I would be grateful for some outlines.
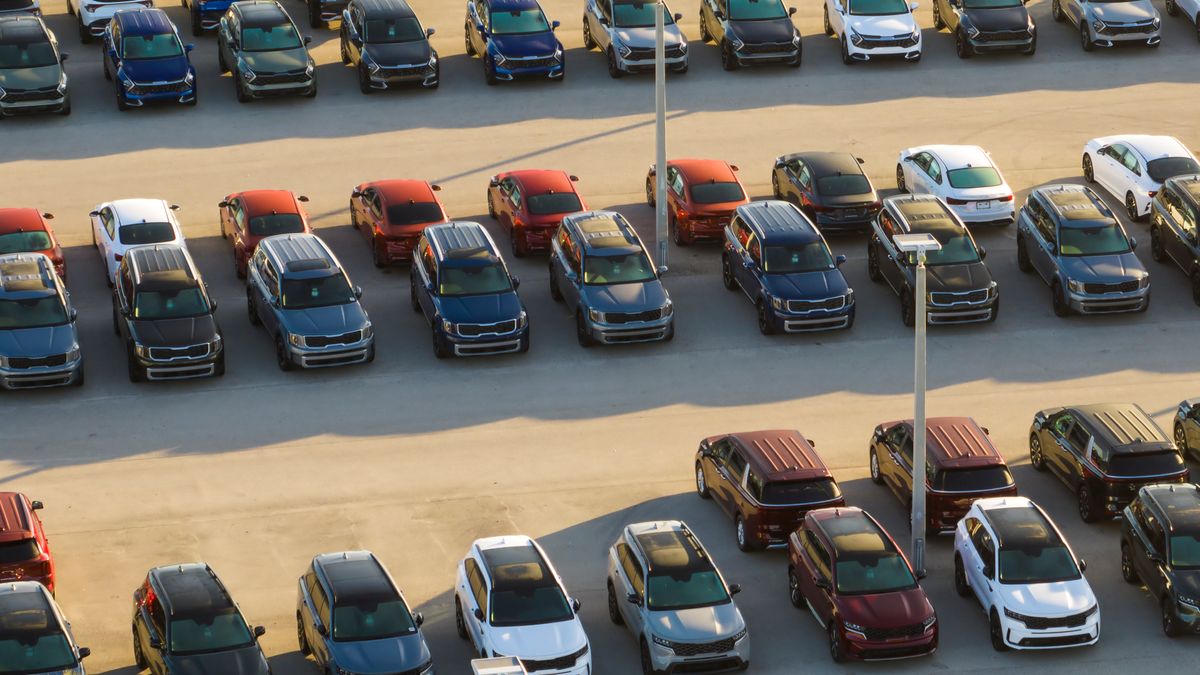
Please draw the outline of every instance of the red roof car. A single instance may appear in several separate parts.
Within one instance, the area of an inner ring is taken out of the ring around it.
[[[436,194],[442,187],[422,180],[397,179],[363,183],[353,190],[350,203],[352,225],[366,236],[371,245],[374,263],[378,267],[384,267],[393,263],[411,261],[413,252],[422,233],[427,226],[449,220],[444,208]]]
[[[54,219],[51,213],[41,213],[32,208],[0,208],[0,254],[31,252],[44,254],[51,259],[60,278],[66,280],[65,264],[62,250],[47,220]]]
[[[521,170],[498,174],[491,179],[487,193],[488,213],[509,233],[514,256],[521,257],[534,250],[549,250],[553,235],[564,216],[588,209],[575,187],[578,177],[556,170]]]
[[[219,204],[221,235],[223,239],[232,236],[234,264],[239,278],[245,278],[248,261],[255,251],[259,241],[268,236],[297,233],[312,233],[306,214],[300,203],[309,201],[306,196],[296,196],[288,190],[254,190],[230,194]]]
[[[699,239],[720,240],[736,208],[750,201],[737,175],[738,167],[721,160],[701,159],[678,159],[667,162],[668,226],[674,243],[681,246],[690,244]],[[646,197],[648,205],[655,206],[656,182],[655,166],[650,166],[646,182]]]
[[[35,511],[42,509],[42,502],[30,501],[24,494],[12,492],[0,492],[0,583],[10,581],[36,581],[44,584],[52,594],[55,590],[55,565],[42,524]]]

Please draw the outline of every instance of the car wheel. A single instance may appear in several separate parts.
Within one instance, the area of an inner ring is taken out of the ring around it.
[[[1181,452],[1185,458],[1191,454],[1192,450],[1189,445],[1184,427],[1181,423],[1176,423],[1174,426],[1174,438],[1176,446]]]
[[[370,95],[373,91],[370,81],[369,74],[365,67],[360,64],[358,70],[358,82],[361,94]]]
[[[773,171],[771,180],[772,186],[772,193],[774,198],[778,200],[783,198],[782,192],[777,173]]]
[[[298,611],[296,615],[298,648],[302,656],[307,656],[311,654],[311,649],[306,636],[303,620],[301,615]]]
[[[1028,47],[1024,50],[1023,50],[1022,54],[1028,56],[1032,56],[1036,54],[1037,48],[1037,40],[1036,35]]]
[[[898,163],[896,167],[896,180],[897,190],[902,193],[907,193],[908,191],[906,180],[902,165]]]
[[[761,299],[756,303],[758,327],[762,335],[771,335],[776,333],[776,327],[774,314],[765,302]]]
[[[112,81],[112,76],[108,68],[108,59],[103,57],[102,64],[102,70],[105,81]]]
[[[668,227],[671,239],[674,244],[681,247],[690,244],[690,240],[680,228],[674,214],[669,214],[668,219]]]
[[[961,59],[970,59],[974,54],[974,49],[965,35],[960,29],[955,36],[955,45],[956,55]]]
[[[204,31],[199,10],[198,12],[198,6],[193,8],[190,13],[191,33],[194,37],[198,37],[202,36]]]
[[[961,557],[956,554],[954,561],[955,565],[954,578],[955,591],[961,597],[967,597],[971,594]]]
[[[1127,214],[1132,221],[1137,222],[1143,219],[1139,211],[1136,199],[1132,193],[1133,192],[1127,192],[1125,199],[1125,206]]]
[[[1177,16],[1179,13],[1178,5],[1176,4],[1175,0],[1166,0],[1165,5],[1165,9],[1167,14],[1173,17]]]
[[[524,258],[528,252],[528,244],[525,231],[512,229],[510,236],[510,244],[513,255],[517,258]]]
[[[1035,434],[1031,434],[1029,442],[1030,464],[1037,471],[1046,471],[1045,459],[1041,447],[1039,437]]]
[[[497,212],[495,208],[494,202],[494,198],[490,189],[489,188],[487,195],[487,204],[488,214],[493,220],[497,219]]]
[[[1091,38],[1086,22],[1080,27],[1080,40],[1083,51],[1090,52],[1094,50],[1094,43]]]
[[[1070,312],[1070,308],[1066,300],[1062,286],[1060,282],[1055,281],[1051,287],[1052,301],[1052,306],[1054,314],[1059,317],[1064,317],[1068,316]]]
[[[1175,605],[1169,592],[1163,596],[1160,605],[1161,609],[1162,627],[1164,634],[1169,637],[1176,637],[1182,634],[1176,614]]]
[[[839,617],[834,616],[831,620],[827,629],[829,650],[831,658],[835,663],[843,663],[846,659],[845,648],[838,625],[840,621]]]
[[[224,54],[219,45],[218,46],[218,59],[217,57],[220,75],[229,72],[229,69],[227,63],[224,57]]]
[[[872,482],[878,485],[882,485],[883,481],[880,470],[878,458],[876,449],[873,446],[869,451],[869,460],[870,478]]]
[[[699,14],[699,32],[700,38],[703,43],[707,43],[711,41],[712,37],[709,31],[704,16],[702,9]]]
[[[878,283],[883,281],[883,277],[879,266],[878,253],[873,235],[868,242],[867,261],[868,273],[869,279],[873,282]]]
[[[696,474],[696,488],[698,496],[703,499],[710,499],[711,495],[708,489],[702,465],[698,461],[695,466]]]
[[[647,644],[644,638],[640,642],[640,655],[641,667],[643,675],[661,675],[662,671],[654,669],[653,664]]]
[[[1157,262],[1166,262],[1167,256],[1163,243],[1160,224],[1158,223],[1156,218],[1156,222],[1152,225],[1150,235],[1151,241],[1150,245],[1152,258]]]
[[[946,27],[946,25],[940,14],[940,11],[937,2],[935,1],[932,6],[933,24],[934,31],[940,31]]]
[[[759,548],[759,542],[756,535],[748,531],[745,522],[741,516],[735,517],[735,537],[739,550],[743,552],[753,552]]]
[[[386,242],[382,241],[377,237],[373,237],[371,241],[372,245],[373,264],[377,268],[386,268],[392,263],[387,254]]]
[[[256,311],[251,289],[247,289],[246,297],[247,315],[249,322],[252,326],[261,326],[262,324],[261,320]]]
[[[793,567],[789,566],[788,571],[788,578],[789,598],[792,606],[798,609],[806,608],[807,602],[803,595],[800,585],[799,580]]]
[[[244,104],[250,102],[251,98],[239,76],[236,72],[232,74],[235,79],[235,91],[237,102]]]
[[[583,42],[585,50],[590,51],[596,48],[597,45],[590,31],[590,27],[586,15],[583,20]]]
[[[417,296],[415,279],[410,277],[410,306],[413,312],[418,314],[422,312],[422,310]]]
[[[1060,0],[1052,0],[1051,11],[1053,20],[1060,23],[1066,19],[1061,6]]]
[[[648,176],[645,185],[645,196],[647,205],[651,207],[656,207],[656,180],[653,180]]]
[[[620,79],[624,74],[620,68],[616,58],[614,49],[610,47],[607,52],[608,60],[608,71],[611,78],[616,79]]]
[[[1078,487],[1077,494],[1077,505],[1080,517],[1085,523],[1091,523],[1097,520],[1099,515],[1096,502],[1089,487],[1085,481]]]
[[[607,605],[609,618],[612,623],[619,626],[624,624],[623,617],[620,612],[617,597],[612,583],[610,580],[607,585]]]
[[[145,378],[145,373],[136,360],[134,347],[132,343],[127,344],[127,372],[130,382],[135,383],[142,382]]]
[[[823,5],[823,27],[825,35],[831,37],[835,34],[829,18],[829,14],[828,5]]]
[[[1131,560],[1128,544],[1122,543],[1121,548],[1121,552],[1120,569],[1123,580],[1130,584],[1139,584],[1138,574]]]
[[[989,622],[989,632],[993,649],[998,652],[1004,652],[1010,650],[1004,640],[1003,629],[998,614],[994,608],[990,611]]]
[[[339,49],[340,53],[340,58],[343,65],[351,65],[351,58],[347,48],[347,43],[345,34],[343,29],[340,41]]]
[[[457,634],[460,639],[468,639],[468,633],[465,622],[462,608],[460,600],[456,596],[455,603],[455,625]]]
[[[841,55],[844,65],[851,66],[855,65],[855,60],[850,53],[847,40],[844,36],[841,41]]]
[[[82,23],[82,17],[78,26],[78,31],[81,43],[86,44],[93,42],[93,37],[88,27]]]
[[[722,279],[724,287],[730,291],[734,291],[738,289],[738,283],[732,272],[732,267],[728,257],[728,255],[722,254]]]
[[[733,51],[732,47],[728,41],[723,40],[721,46],[721,65],[724,70],[729,71],[733,71],[737,69],[739,64],[736,56]]]
[[[440,320],[435,317],[434,325],[431,329],[432,346],[435,357],[439,359],[445,359],[449,357],[451,353],[446,341],[439,333],[437,329],[437,324]]]
[[[549,289],[551,297],[555,302],[560,302],[563,300],[563,296],[559,287],[557,279],[554,273],[553,265],[551,263],[549,282]]]
[[[915,304],[914,300],[909,292],[905,291],[901,295],[900,299],[903,324],[907,327],[911,327],[915,326]]]
[[[117,107],[118,111],[126,111],[130,108],[124,95],[121,90],[123,88],[119,85],[114,88]]]
[[[483,55],[484,66],[485,82],[488,86],[493,86],[497,85],[498,81],[496,77],[493,64],[491,60],[487,55]]]
[[[276,348],[277,366],[282,371],[288,371],[293,370],[295,366],[291,358],[282,335],[276,336]]]
[[[1016,243],[1016,254],[1017,264],[1020,271],[1027,274],[1032,272],[1034,268],[1031,263],[1023,236],[1018,236]]]
[[[143,652],[137,632],[136,627],[134,627],[133,630],[132,642],[136,668],[139,672],[148,668],[149,664]],[[68,7],[70,6],[68,2]]]
[[[588,331],[586,322],[581,311],[576,313],[577,340],[580,346],[586,348],[595,345],[595,340]]]
[[[66,5],[66,12],[68,16],[75,16],[76,13],[74,7],[69,0],[65,3]]]
[[[1200,271],[1192,273],[1191,281],[1193,302],[1198,306],[1200,306]]]
[[[1095,183],[1093,163],[1089,154],[1084,154],[1082,161],[1082,170],[1083,176],[1086,182],[1091,183]]]
[[[112,310],[112,324],[113,330],[115,335],[120,336],[120,318],[116,307],[114,303]]]

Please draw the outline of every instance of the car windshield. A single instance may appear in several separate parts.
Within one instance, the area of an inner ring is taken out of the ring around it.
[[[1065,545],[1058,544],[1034,545],[1015,547],[1001,547],[999,554],[999,581],[1005,584],[1027,584],[1061,582],[1080,578],[1080,571],[1072,555]]]
[[[1173,533],[1170,537],[1169,548],[1169,557],[1170,565],[1176,569],[1200,569],[1200,533],[1182,534]]]
[[[24,539],[5,543],[0,543],[0,564],[9,564],[26,562],[37,559],[41,554],[40,549],[35,539]]]
[[[781,0],[729,0],[729,19],[734,20],[751,20],[780,19],[788,17]]]
[[[513,290],[511,280],[502,263],[494,258],[489,262],[482,264],[443,266],[439,271],[439,296],[465,296],[503,293]]]
[[[1174,176],[1195,174],[1200,172],[1200,164],[1190,157],[1168,157],[1149,161],[1147,165],[1147,172],[1153,181],[1160,183]]]
[[[1179,473],[1185,469],[1185,462],[1179,453],[1173,450],[1147,453],[1114,453],[1110,459],[1107,473],[1112,476],[1121,477],[1147,477],[1162,476]]]
[[[613,5],[614,23],[616,27],[630,28],[639,27],[653,27],[655,23],[655,11],[656,3],[652,0],[614,0]],[[674,18],[664,5],[663,9],[664,17],[664,25],[674,25]]]
[[[841,491],[837,483],[831,478],[819,478],[817,479],[800,481],[770,482],[763,486],[761,496],[759,500],[762,504],[773,505],[808,504],[828,501],[836,499],[842,495]]]
[[[521,10],[494,11],[491,16],[491,33],[497,35],[511,35],[541,33],[549,31],[550,27],[541,9],[537,8],[532,8]]]
[[[144,222],[122,226],[119,231],[119,237],[120,243],[128,246],[161,243],[173,241],[175,237],[174,230],[170,223],[162,222]]]
[[[418,20],[413,17],[394,19],[367,19],[364,23],[365,42],[375,44],[412,42],[424,40],[426,36]]]
[[[529,211],[535,215],[543,215],[563,213],[574,213],[582,210],[582,205],[577,195],[571,192],[560,192],[528,196],[527,200]]]
[[[764,262],[764,272],[779,274],[804,273],[830,270],[834,268],[834,261],[825,242],[819,239],[808,243],[783,245],[769,245],[765,247]]]
[[[170,644],[170,652],[174,654],[186,654],[221,651],[248,646],[254,641],[246,623],[232,607],[215,614],[172,619],[169,626]]]
[[[56,65],[58,61],[53,47],[43,34],[35,34],[28,36],[18,36],[15,40],[0,46],[0,69],[18,69],[42,67]]]
[[[669,573],[651,574],[648,578],[646,587],[648,608],[657,611],[677,610],[722,604],[729,600],[728,592],[718,573],[711,568],[702,570],[690,570],[685,568],[669,570]]]
[[[1003,182],[998,172],[993,167],[970,167],[950,170],[947,173],[950,186],[959,189],[982,188],[1000,186]]]
[[[1122,228],[1115,224],[1106,224],[1094,227],[1061,227],[1060,233],[1059,253],[1064,256],[1087,256],[1120,254],[1131,252],[1131,247]]]
[[[0,254],[42,251],[52,248],[53,244],[48,234],[43,231],[28,231],[26,232],[13,232],[0,235]]]
[[[560,587],[544,578],[542,583],[520,584],[492,591],[490,606],[490,623],[495,626],[509,626],[550,623],[570,620],[575,615]]]
[[[251,217],[249,221],[249,231],[251,235],[263,237],[284,234],[304,232],[304,223],[302,217],[297,214],[270,214],[261,216]]]
[[[435,202],[410,202],[387,207],[387,219],[390,224],[404,226],[439,222],[445,219],[440,205]]]
[[[656,270],[647,256],[641,250],[624,254],[595,255],[587,257],[584,269],[584,283],[599,285],[648,282],[656,279]]]
[[[947,492],[981,492],[1001,489],[1014,485],[1014,480],[1008,469],[1004,466],[991,466],[984,467],[939,471],[934,474],[931,484],[932,489]]]
[[[282,307],[289,309],[303,309],[352,303],[358,300],[347,279],[342,273],[311,278],[284,278],[281,285],[282,295]]]
[[[303,44],[300,35],[291,23],[284,23],[276,26],[248,27],[242,29],[242,51],[251,52],[299,49]]]
[[[848,557],[838,556],[835,574],[838,593],[845,595],[887,593],[909,589],[916,586],[916,581],[903,557],[897,552],[888,550],[852,554]]]
[[[906,14],[910,12],[907,2],[903,0],[848,0],[849,14],[859,16],[876,16]]]
[[[71,669],[76,665],[75,655],[56,617],[40,593],[13,593],[0,604],[0,674],[15,674],[55,672]]]
[[[144,320],[157,320],[200,316],[209,313],[209,302],[200,287],[185,287],[168,290],[140,290],[136,294],[133,306],[134,318]]]
[[[941,249],[927,253],[927,266],[976,263],[980,261],[978,251],[972,239],[966,231],[943,231],[935,232],[934,235],[941,245]]]
[[[868,194],[872,192],[872,188],[866,177],[860,174],[844,174],[821,177],[817,181],[817,186],[820,194],[828,197],[845,196],[861,194]]]
[[[127,37],[123,38],[122,43],[123,55],[126,60],[143,60],[169,58],[177,57],[183,54],[183,49],[178,38],[172,33]]]
[[[404,602],[398,599],[381,601],[371,601],[365,600],[333,607],[333,637],[335,641],[360,641],[407,635],[415,631],[415,624]]]
[[[0,300],[0,329],[18,329],[43,327],[67,324],[68,320],[66,309],[57,294],[40,297],[23,299],[8,299]]]
[[[691,187],[692,201],[698,204],[712,204],[741,201],[745,199],[745,194],[740,184],[736,182],[710,182],[708,183],[699,183]]]

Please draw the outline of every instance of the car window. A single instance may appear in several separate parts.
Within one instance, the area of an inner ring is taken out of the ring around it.
[[[994,563],[995,553],[995,545],[991,533],[981,525],[976,530],[972,537],[972,541],[981,559],[987,565]]]
[[[759,239],[752,235],[748,248],[748,251],[752,260],[757,264],[761,264],[761,247]]]
[[[476,13],[478,20],[482,23],[485,30],[490,29],[490,14],[486,0],[475,0]]]
[[[310,592],[313,604],[314,612],[319,623],[328,628],[329,626],[329,599],[324,587],[314,575],[313,578],[314,585]]]
[[[478,607],[482,610],[485,616],[487,615],[487,589],[481,572],[476,562],[473,558],[468,558],[465,562],[467,580],[474,598]]]
[[[1126,147],[1123,150],[1121,161],[1125,168],[1136,175],[1141,175],[1139,164],[1139,160],[1136,154],[1130,149]]]
[[[942,170],[937,158],[930,157],[927,172],[931,179],[935,181],[936,183],[941,184],[942,180]]]
[[[269,260],[264,259],[263,274],[268,290],[273,298],[278,294],[279,284],[278,279],[278,275],[273,263]]]
[[[1067,438],[1072,426],[1074,420],[1070,414],[1063,414],[1054,420],[1051,426],[1054,433],[1063,439]]]
[[[739,450],[735,450],[731,453],[728,465],[731,472],[731,478],[736,482],[740,483],[747,465],[747,461]]]
[[[812,178],[811,173],[807,165],[800,163],[799,166],[799,170],[797,173],[797,182],[804,190],[811,190],[811,184]]]
[[[726,463],[732,451],[731,442],[727,439],[721,439],[711,444],[710,449],[714,462],[721,465]]]
[[[735,217],[733,221],[733,229],[735,237],[739,243],[743,248],[746,247],[752,234],[751,232],[744,222],[740,217]]]
[[[1030,211],[1034,224],[1042,238],[1048,243],[1052,245],[1057,244],[1055,221],[1036,197],[1029,200]]]
[[[880,227],[884,233],[889,239],[896,234],[896,230],[895,221],[889,213],[885,211],[880,211],[879,220]]]
[[[813,564],[817,573],[825,580],[830,580],[832,564],[830,555],[817,535],[812,530],[803,530],[804,535],[802,541],[804,548]]]
[[[102,225],[106,232],[110,240],[115,239],[115,223],[113,215],[110,209],[104,209],[100,216]]]
[[[1165,552],[1166,546],[1165,533],[1162,524],[1153,514],[1146,513],[1146,533],[1150,544],[1154,552],[1161,554]]]
[[[1078,453],[1082,454],[1087,451],[1091,440],[1091,435],[1080,425],[1076,424],[1071,429],[1067,437],[1068,442]]]
[[[625,542],[617,543],[618,560],[621,565],[624,572],[635,592],[641,595],[644,593],[644,578],[642,569],[640,563],[633,554],[629,546]]]
[[[438,288],[438,272],[435,260],[430,246],[426,239],[422,244],[420,255],[422,266],[434,288]]]

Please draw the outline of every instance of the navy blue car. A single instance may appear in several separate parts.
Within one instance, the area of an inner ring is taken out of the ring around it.
[[[555,36],[554,30],[560,25],[558,21],[549,22],[537,0],[468,0],[465,30],[466,53],[470,56],[479,55],[483,62],[487,85],[493,85],[500,81],[509,81],[522,77],[542,77],[561,82],[565,75],[565,57],[562,44]]]
[[[162,9],[149,8],[123,11],[114,14],[105,30],[103,65],[105,80],[115,81],[115,92],[118,109],[123,110],[153,102],[169,102],[195,106],[197,99],[195,72],[188,56],[194,45],[182,43],[177,29]]]
[[[426,227],[418,243],[410,273],[410,297],[413,310],[423,314],[431,326],[433,350],[437,357],[462,356],[527,352],[530,345],[530,332],[527,312],[516,291],[520,280],[510,273],[496,245],[482,225],[472,222],[452,222]]]
[[[728,290],[742,289],[756,307],[759,329],[764,334],[806,332],[851,328],[855,318],[855,295],[840,270],[847,258],[841,255],[834,257],[822,235],[805,214],[789,202],[772,200],[755,202],[738,207],[726,230],[722,258],[722,281]]]
[[[229,8],[234,0],[181,0],[182,4],[189,11],[191,27],[191,34],[198,37],[209,31],[215,30],[219,25],[221,18]]]

